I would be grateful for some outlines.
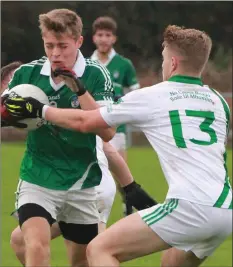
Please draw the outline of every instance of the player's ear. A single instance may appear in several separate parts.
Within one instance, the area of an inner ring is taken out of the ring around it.
[[[92,40],[95,45],[96,43],[96,35],[94,35],[96,34],[92,35]]]
[[[82,37],[84,36],[80,36],[77,40],[76,44],[77,48],[78,49],[82,46],[84,38]]]
[[[115,44],[117,40],[117,36],[115,35],[113,35],[113,46]]]
[[[174,71],[177,69],[178,65],[178,58],[173,56],[172,55],[171,62],[171,70]]]

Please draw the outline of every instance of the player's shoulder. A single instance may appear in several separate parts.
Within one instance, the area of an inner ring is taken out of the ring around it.
[[[163,92],[169,91],[171,88],[171,87],[169,83],[165,81],[161,82],[160,82],[151,86],[145,88],[146,91],[149,91],[157,93],[157,94]]]
[[[155,85],[149,86],[140,88],[140,89],[132,91],[127,94],[126,95],[131,98],[148,99],[150,99],[152,94],[154,94],[155,91],[157,94],[159,87],[160,89],[160,85],[158,84]]]
[[[122,64],[127,66],[131,66],[133,65],[132,61],[128,58],[124,56],[117,53],[116,54],[114,57],[115,60]]]
[[[35,60],[32,61],[21,65],[17,70],[16,68],[16,72],[31,72],[35,70],[36,68],[39,72],[40,71],[47,59],[47,57],[43,56],[42,58]]]
[[[168,90],[167,92],[167,87],[166,83],[162,82],[160,83],[145,87],[140,88],[142,89],[135,90],[129,93],[130,94],[132,94],[131,97],[140,99],[149,103],[152,102],[154,102],[155,99],[166,97]]]
[[[102,65],[97,61],[90,58],[85,58],[86,67],[85,68],[85,72],[89,74],[87,75],[96,75],[102,77],[106,79],[111,79],[110,76],[110,74],[106,67]]]
[[[101,64],[96,60],[94,60],[90,58],[85,58],[86,67],[92,69],[93,71],[106,70],[107,70],[106,67]]]
[[[230,117],[231,113],[231,110],[229,105],[227,101],[223,95],[222,93],[215,89],[208,86],[209,85],[204,85],[203,88],[209,89],[216,98],[216,99],[220,100],[218,101],[219,102],[215,101],[215,104],[220,104],[223,108],[228,117]]]

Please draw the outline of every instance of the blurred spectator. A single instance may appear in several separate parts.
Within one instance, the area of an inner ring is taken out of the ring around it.
[[[1,68],[1,84],[0,93],[2,94],[5,89],[7,89],[8,84],[12,77],[15,70],[20,67],[23,63],[19,61],[15,61]],[[27,133],[25,130],[18,129],[11,127],[1,128],[1,141],[16,141],[25,140]]]

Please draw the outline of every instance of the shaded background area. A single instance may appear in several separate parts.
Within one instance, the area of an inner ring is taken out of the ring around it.
[[[213,41],[213,48],[210,60],[203,75],[204,83],[208,84],[212,87],[220,91],[229,94],[224,94],[230,106],[232,106],[232,62],[232,25],[233,3],[231,2],[163,2],[141,1],[134,2],[124,1],[107,1],[103,2],[95,1],[76,1],[70,2],[61,1],[57,2],[49,1],[9,1],[11,2],[1,1],[2,35],[1,64],[2,66],[12,61],[19,60],[25,63],[39,58],[44,55],[43,45],[38,26],[38,18],[39,14],[47,12],[52,9],[57,8],[68,8],[77,12],[81,17],[83,21],[84,27],[83,33],[84,37],[84,43],[81,49],[85,57],[89,57],[95,48],[92,42],[92,23],[99,16],[107,15],[112,17],[117,21],[118,27],[118,40],[115,47],[117,52],[131,59],[135,65],[141,86],[148,86],[161,81],[161,50],[162,34],[166,26],[170,24],[175,24],[181,26],[198,28],[207,32],[211,37]]]
[[[113,17],[117,21],[118,27],[118,41],[116,45],[116,50],[127,57],[131,58],[139,71],[149,67],[155,70],[159,70],[161,55],[161,48],[162,34],[165,27],[169,24],[176,24],[182,26],[198,28],[207,32],[213,38],[213,49],[211,58],[219,69],[228,67],[232,51],[232,22],[233,6],[232,2],[146,2],[148,1],[130,2],[109,1],[101,2],[78,1],[72,2],[44,2],[15,1],[5,2],[1,2],[2,18],[2,47],[1,56],[3,65],[15,60],[29,61],[39,57],[44,54],[42,42],[38,26],[38,15],[55,8],[69,8],[77,12],[82,18],[84,26],[83,32],[85,39],[82,49],[85,56],[90,56],[95,47],[92,43],[92,33],[91,26],[96,17],[103,15],[108,15]]]

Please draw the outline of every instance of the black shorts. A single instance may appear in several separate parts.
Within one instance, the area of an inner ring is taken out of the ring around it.
[[[62,234],[65,239],[73,242],[79,244],[88,244],[91,240],[97,236],[98,232],[98,224],[81,224],[67,223],[62,221],[58,222]],[[53,223],[57,222],[56,221],[46,209],[39,205],[34,203],[28,203],[23,205],[18,209],[19,221],[20,228],[24,222],[33,217],[41,217],[46,219],[50,225],[50,227]]]

